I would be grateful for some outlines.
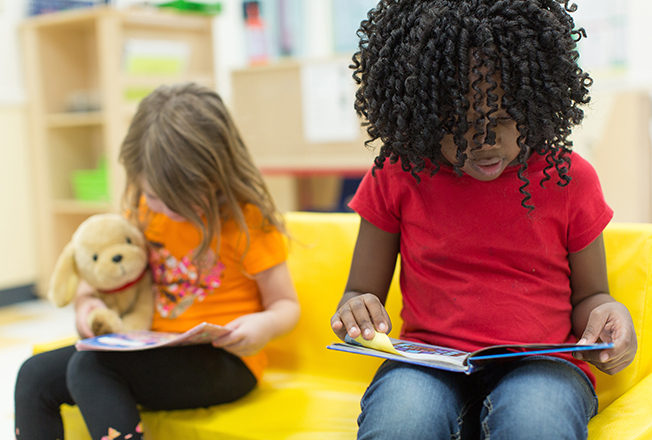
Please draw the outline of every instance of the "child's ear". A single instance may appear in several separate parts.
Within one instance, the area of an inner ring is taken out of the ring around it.
[[[49,289],[47,295],[49,300],[58,307],[62,307],[71,302],[75,295],[79,281],[79,277],[74,259],[74,249],[72,243],[67,244],[57,260],[50,281]]]

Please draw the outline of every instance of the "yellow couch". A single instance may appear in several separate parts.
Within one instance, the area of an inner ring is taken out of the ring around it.
[[[336,339],[329,327],[329,321],[345,284],[359,221],[355,214],[290,213],[287,217],[289,229],[294,239],[291,249],[289,263],[302,305],[302,317],[295,331],[269,345],[270,367],[259,387],[239,402],[206,409],[142,413],[148,440],[179,439],[226,439],[230,440],[261,439],[271,440],[280,439],[307,440],[355,439],[360,398],[380,362],[376,359],[331,351],[324,348]],[[652,225],[612,224],[605,233],[609,272],[612,294],[627,305],[633,316],[639,340],[639,347],[635,362],[625,370],[612,378],[597,371],[600,412],[589,424],[589,439],[652,439],[652,333]],[[83,422],[76,408],[64,408],[67,440],[88,439]],[[400,293],[395,279],[387,306],[394,323],[393,335],[397,334],[399,326]]]

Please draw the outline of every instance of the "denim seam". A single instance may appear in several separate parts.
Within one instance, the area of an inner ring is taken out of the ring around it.
[[[488,421],[490,418],[493,407],[490,396],[488,394],[483,403],[484,407],[487,409],[487,416],[482,420],[481,425],[482,430],[485,437],[483,438],[486,440],[490,440],[490,430],[488,425]]]

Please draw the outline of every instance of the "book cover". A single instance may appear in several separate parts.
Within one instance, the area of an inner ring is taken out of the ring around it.
[[[81,340],[74,345],[78,351],[90,350],[99,351],[130,351],[143,350],[161,347],[170,346],[204,344],[209,343],[221,336],[230,332],[230,330],[222,326],[211,324],[204,322],[183,333],[160,332],[146,331],[133,331],[103,335]]]
[[[405,362],[428,367],[469,374],[478,370],[488,363],[506,359],[534,355],[542,355],[558,353],[611,349],[614,345],[610,343],[599,343],[587,345],[578,345],[570,343],[554,344],[536,344],[502,345],[491,346],[472,352],[467,352],[445,347],[419,343],[391,338],[384,334],[377,332],[374,338],[370,341],[364,340],[361,336],[354,340],[347,335],[345,343],[333,343],[326,348],[334,350],[359,354]]]

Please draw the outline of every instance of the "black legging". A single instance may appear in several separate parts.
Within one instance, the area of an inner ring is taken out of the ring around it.
[[[104,352],[92,351],[78,352],[72,346],[36,355],[25,361],[18,374],[15,392],[15,420],[18,440],[47,440],[64,439],[63,427],[59,406],[65,404],[78,404],[93,440],[99,440],[114,430],[108,438],[142,440],[142,430],[136,428],[140,423],[139,406],[147,410],[169,410],[205,407],[237,400],[255,387],[256,379],[240,358],[210,345],[181,346],[129,352]]]

